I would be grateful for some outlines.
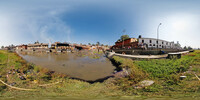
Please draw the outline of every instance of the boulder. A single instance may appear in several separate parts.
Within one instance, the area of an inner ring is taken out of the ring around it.
[[[155,83],[154,81],[150,80],[144,80],[140,82],[139,82],[137,86],[134,87],[137,89],[142,88],[150,86]]]

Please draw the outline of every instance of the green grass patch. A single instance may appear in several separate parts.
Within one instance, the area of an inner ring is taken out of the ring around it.
[[[134,70],[132,74],[125,78],[118,80],[118,85],[125,91],[132,94],[137,94],[150,96],[157,95],[165,95],[180,94],[196,92],[200,93],[200,89],[199,80],[193,75],[194,71],[197,75],[200,75],[200,52],[198,49],[197,51],[185,55],[180,58],[182,59],[152,59],[134,60],[118,57],[114,57],[115,62],[120,66],[118,67],[124,68],[128,67],[129,69]],[[134,86],[133,81],[134,76],[136,76],[135,80],[139,81],[147,79],[155,81],[154,85],[140,89],[134,89],[133,86]],[[183,80],[180,80],[179,76],[183,75],[187,76],[187,78]],[[141,72],[144,73],[148,73],[146,74],[141,74]],[[129,78],[132,77],[133,77],[133,78]]]

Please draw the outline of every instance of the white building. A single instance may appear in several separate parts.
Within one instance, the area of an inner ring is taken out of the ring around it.
[[[146,48],[158,48],[163,49],[161,48],[166,49],[181,49],[180,45],[177,41],[177,44],[173,43],[175,42],[171,42],[159,39],[151,38],[142,38],[140,35],[138,39],[138,44],[144,46],[146,46]]]

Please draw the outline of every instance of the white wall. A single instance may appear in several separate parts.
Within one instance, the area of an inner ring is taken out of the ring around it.
[[[144,43],[148,45],[148,48],[157,48],[157,39],[147,38],[139,38],[139,44],[142,44],[142,40],[144,40],[143,44]],[[172,42],[170,42],[162,40],[158,40],[158,48],[175,48],[174,43]],[[151,44],[150,42],[151,39]]]

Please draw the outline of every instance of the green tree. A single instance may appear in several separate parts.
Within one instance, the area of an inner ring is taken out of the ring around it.
[[[187,49],[186,45],[185,47],[184,45],[184,49]]]
[[[192,50],[193,48],[189,46],[188,45],[188,50]]]
[[[97,42],[96,45],[99,46],[100,44],[100,42]]]
[[[91,43],[88,43],[88,45],[91,45]]]
[[[130,38],[129,35],[122,35],[120,38],[122,41]]]

